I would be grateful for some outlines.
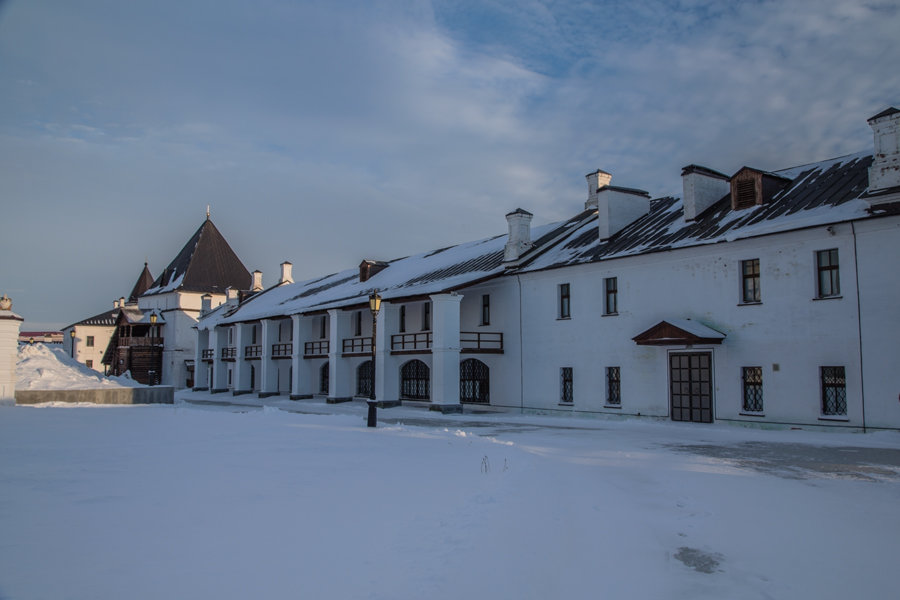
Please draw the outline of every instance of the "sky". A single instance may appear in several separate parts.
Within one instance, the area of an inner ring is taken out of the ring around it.
[[[292,261],[296,281],[355,267],[363,258],[387,260],[506,232],[505,214],[519,206],[533,213],[535,225],[568,218],[581,209],[588,193],[584,175],[599,168],[613,174],[612,184],[646,190],[654,197],[681,194],[680,168],[697,163],[731,175],[743,165],[775,170],[872,148],[872,133],[865,120],[891,105],[900,107],[900,1],[811,0],[725,2],[712,0],[648,1],[431,0],[365,1],[210,0],[135,2],[115,0],[0,0],[0,294],[9,294],[27,329],[57,328],[107,310],[118,296],[128,295],[146,260],[157,277],[204,220],[207,212],[249,270],[262,270],[266,287],[277,282],[280,262]]]

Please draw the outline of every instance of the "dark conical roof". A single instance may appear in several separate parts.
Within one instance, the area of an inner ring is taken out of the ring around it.
[[[208,217],[174,259],[153,283],[146,295],[168,292],[177,290],[195,292],[225,293],[227,287],[243,290],[249,289],[252,276]]]
[[[138,297],[145,293],[154,284],[154,279],[145,261],[144,267],[131,292],[128,298],[128,302],[131,303],[137,302]]]

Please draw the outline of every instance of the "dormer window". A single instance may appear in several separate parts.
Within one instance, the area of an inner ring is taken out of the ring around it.
[[[789,179],[748,167],[744,167],[731,178],[731,200],[732,210],[741,210],[761,205],[766,204],[791,181]]]

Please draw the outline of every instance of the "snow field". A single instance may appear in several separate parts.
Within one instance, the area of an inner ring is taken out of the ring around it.
[[[182,405],[173,406],[0,408],[0,599],[309,598],[644,598],[891,597],[894,558],[900,550],[900,518],[896,511],[900,474],[873,481],[815,476],[790,479],[725,460],[672,450],[668,445],[690,443],[698,433],[714,443],[781,439],[793,433],[610,422],[595,430],[537,428],[513,430],[382,425],[372,431],[357,415],[303,415],[269,408],[239,412]],[[897,447],[900,438],[810,434],[805,440],[839,445],[859,442]]]

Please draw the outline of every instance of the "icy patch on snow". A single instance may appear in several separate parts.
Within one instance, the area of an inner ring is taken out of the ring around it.
[[[131,379],[128,374],[116,377],[106,377],[74,360],[60,347],[53,348],[39,343],[31,345],[21,345],[18,350],[16,370],[16,389],[27,390],[93,389],[111,387],[143,387],[143,385]]]

